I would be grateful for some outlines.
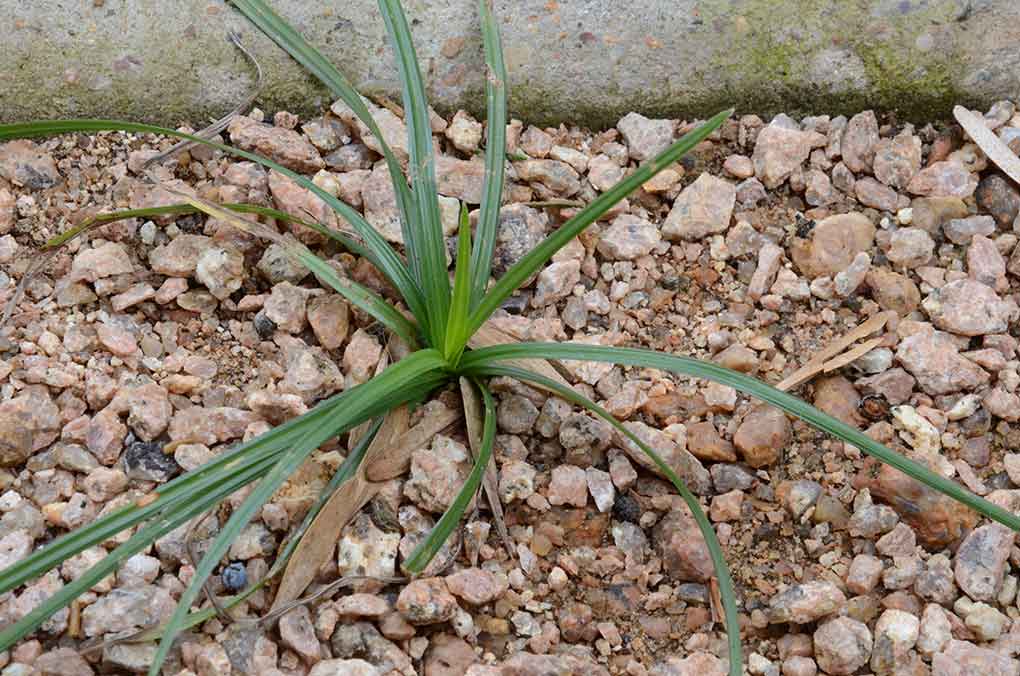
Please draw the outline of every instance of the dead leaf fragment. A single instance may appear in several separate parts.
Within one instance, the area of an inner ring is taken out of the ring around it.
[[[1020,185],[1020,160],[1000,138],[986,126],[983,119],[962,106],[956,105],[953,110],[954,116],[971,139],[979,146],[986,156],[1016,183]]]
[[[848,364],[880,344],[880,339],[874,339],[843,355],[844,351],[858,341],[883,329],[890,319],[895,316],[895,312],[885,311],[873,316],[824,348],[802,367],[775,386],[778,390],[787,391],[801,385],[820,373],[827,372]],[[864,346],[869,346],[862,351]]]

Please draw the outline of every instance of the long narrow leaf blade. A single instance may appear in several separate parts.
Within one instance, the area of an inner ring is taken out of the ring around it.
[[[338,411],[329,424],[307,430],[307,434],[280,458],[272,469],[233,513],[212,543],[196,568],[189,586],[182,594],[178,605],[166,628],[149,671],[149,676],[157,676],[186,618],[204,583],[239,533],[262,506],[298,467],[311,452],[327,439],[418,395],[417,390],[423,381],[438,384],[445,375],[445,362],[437,351],[429,349],[416,352],[390,367],[373,379],[348,391],[347,405]]]
[[[863,451],[933,489],[945,494],[979,513],[1016,531],[1020,531],[1020,517],[976,495],[918,463],[886,447],[854,428],[792,395],[776,389],[761,381],[718,365],[687,357],[660,353],[642,349],[548,343],[522,343],[479,349],[465,355],[460,363],[467,372],[473,367],[507,359],[539,356],[543,358],[594,361],[658,369],[684,375],[703,378],[729,386],[775,406],[819,429],[859,448]]]
[[[505,177],[506,130],[507,116],[507,72],[504,61],[498,25],[493,14],[490,0],[479,0],[479,7],[486,64],[487,140],[485,155],[485,177],[484,188],[477,225],[472,261],[471,305],[473,309],[484,295],[491,271],[491,263],[496,241],[502,195]]]
[[[416,211],[414,197],[409,189],[399,162],[386,141],[374,118],[361,97],[346,77],[282,18],[263,0],[232,0],[232,4],[265,34],[308,70],[349,107],[368,128],[377,140],[381,148],[395,189],[405,246],[412,250],[416,241],[416,234],[412,225],[412,218]],[[419,263],[413,256],[410,262],[414,278],[420,283]]]
[[[683,137],[656,157],[646,163],[600,196],[545,239],[508,270],[485,295],[473,314],[468,333],[472,333],[486,321],[490,315],[534,273],[538,271],[553,255],[618,202],[661,171],[679,159],[706,138],[733,113],[731,109],[717,114]]]
[[[485,408],[481,448],[471,472],[452,503],[426,538],[417,546],[404,564],[404,568],[414,575],[424,570],[446,542],[453,531],[458,525],[468,505],[477,492],[487,468],[492,452],[495,435],[495,405],[489,389],[476,381],[475,386],[479,388],[483,397]]]
[[[84,527],[61,536],[24,559],[0,572],[0,593],[5,593],[40,575],[74,555],[148,519],[172,509],[188,496],[210,492],[227,477],[274,456],[286,449],[303,436],[309,426],[321,425],[332,416],[343,403],[344,392],[322,402],[302,416],[288,421],[264,434],[223,453],[202,467],[174,479],[159,488],[155,500],[132,504],[96,520]]]
[[[186,204],[177,204],[154,207],[123,210],[97,214],[86,219],[81,223],[46,241],[41,248],[45,250],[59,247],[91,229],[109,223],[132,218],[147,218],[168,215],[195,213],[194,207]]]
[[[398,0],[379,0],[379,5],[397,57],[408,135],[410,180],[416,205],[415,241],[409,244],[411,258],[420,255],[421,263],[421,282],[431,314],[429,323],[433,330],[432,344],[437,347],[443,345],[450,302],[450,288],[446,262],[446,251],[439,208],[432,137],[424,85],[406,18]]]
[[[387,241],[356,211],[305,177],[259,155],[182,132],[152,125],[112,120],[54,120],[49,121],[0,125],[0,140],[46,136],[65,133],[117,131],[158,134],[190,140],[251,161],[279,172],[315,194],[354,227],[368,249],[372,251],[381,270],[395,285],[419,323],[427,322],[428,316],[418,283],[412,278],[403,262]]]
[[[220,606],[227,611],[248,598],[254,593],[268,584],[282,571],[304,537],[314,519],[329,499],[342,484],[351,478],[363,458],[369,444],[382,423],[383,418],[377,418],[363,438],[358,441],[306,514],[301,523],[290,535],[283,548],[264,577],[232,596],[220,599]],[[187,629],[203,623],[218,614],[216,608],[209,607],[189,614],[182,628]],[[145,631],[131,639],[136,642],[154,640],[161,637],[165,627],[161,624]]]
[[[294,223],[313,230],[337,242],[351,253],[364,257],[382,272],[383,268],[373,252],[362,243],[353,239],[346,233],[329,228],[322,224],[314,221],[297,217],[292,214],[275,209],[257,205],[238,203],[223,203],[223,207],[239,213],[249,213],[268,217],[285,222]],[[396,286],[393,280],[386,279]]]
[[[273,460],[265,460],[259,465],[253,466],[224,478],[214,490],[182,503],[182,508],[153,521],[142,528],[82,575],[62,587],[54,594],[41,603],[19,621],[0,632],[0,650],[6,650],[22,638],[38,628],[52,615],[116,570],[118,566],[131,556],[147,548],[157,539],[211,508],[230,494],[268,471],[273,464]]]
[[[101,213],[90,217],[78,225],[48,240],[43,244],[42,249],[47,250],[61,246],[90,229],[109,223],[132,218],[146,218],[167,215],[190,214],[200,212],[195,206],[185,203],[158,206]],[[224,203],[219,206],[241,213],[252,213],[308,227],[336,241],[354,254],[368,258],[375,266],[374,254],[360,243],[343,233],[327,227],[319,223],[299,218],[293,215],[273,208],[241,203]]]
[[[731,676],[742,676],[742,657],[736,596],[731,575],[715,531],[696,498],[673,469],[651,448],[604,409],[572,389],[551,379],[520,368],[499,366],[482,367],[481,372],[490,376],[506,376],[534,384],[538,384],[553,391],[560,397],[577,405],[583,406],[608,422],[641,449],[671,481],[691,511],[708,548],[718,582],[724,611],[727,633]]]
[[[351,303],[379,321],[409,345],[416,344],[416,328],[403,315],[372,291],[348,278],[342,277],[324,261],[295,239],[282,236],[274,230],[261,224],[244,218],[221,206],[196,196],[183,193],[176,193],[179,198],[201,211],[233,226],[244,232],[268,239],[280,245],[286,254],[309,269]]]
[[[466,332],[469,315],[471,263],[470,259],[471,243],[470,227],[466,206],[462,205],[460,217],[460,229],[458,237],[458,254],[456,265],[453,294],[446,332],[444,353],[450,363],[456,363],[463,351],[467,339]]]
[[[247,204],[232,204],[214,205],[216,213],[211,213],[209,207],[204,209],[196,203],[183,202],[177,204],[99,214],[47,241],[43,246],[44,250],[56,248],[93,227],[129,218],[204,212],[216,216],[247,232],[262,236],[280,244],[287,254],[310,269],[351,303],[377,320],[399,336],[409,345],[415,345],[417,331],[414,325],[375,292],[348,278],[343,278],[300,243],[284,239],[274,230],[228,214],[228,212],[250,213],[296,223],[312,229],[338,241],[349,250],[373,260],[371,252],[347,236],[318,223],[305,220],[275,209]],[[199,199],[181,193],[182,200]]]
[[[263,476],[276,465],[279,454],[290,448],[312,429],[325,427],[350,396],[347,392],[333,396],[299,418],[293,419],[248,442],[241,444],[202,467],[162,486],[156,500],[125,508],[61,537],[24,560],[6,569],[0,576],[5,592],[44,573],[74,555],[136,524],[152,519],[125,543],[81,576],[41,604],[29,615],[0,634],[1,651],[39,627],[48,617],[111,573],[128,557],[148,547],[154,540],[225,499],[236,490]],[[267,576],[275,574],[296,545],[296,541],[288,544]],[[427,381],[408,388],[411,396],[424,396],[431,385]],[[351,471],[346,462],[337,473],[331,485],[345,479]],[[187,627],[201,620],[193,618]],[[234,597],[239,601],[246,592]],[[352,457],[361,451],[354,449]]]

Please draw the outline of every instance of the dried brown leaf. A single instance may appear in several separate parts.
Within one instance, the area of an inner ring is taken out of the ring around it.
[[[465,418],[465,425],[473,458],[477,460],[481,449],[484,422],[483,405],[474,386],[465,378],[461,376],[459,383],[462,396]],[[496,529],[511,559],[515,556],[514,549],[510,539],[498,493],[498,477],[494,455],[491,455],[483,479],[483,488],[492,513]]]
[[[390,480],[407,472],[410,465],[410,457],[414,451],[427,445],[434,436],[459,420],[462,414],[460,410],[443,406],[425,417],[414,427],[395,438],[384,447],[380,448],[378,453],[365,460],[365,476],[369,481],[380,482]]]
[[[831,372],[850,364],[880,345],[885,338],[879,336],[863,343],[844,353],[826,362],[823,369],[825,373]]]
[[[843,336],[834,341],[820,351],[806,364],[775,386],[779,390],[787,391],[800,385],[826,370],[826,364],[856,342],[882,329],[895,314],[890,311],[876,314]]]
[[[1020,160],[996,134],[985,125],[984,119],[960,105],[954,107],[953,115],[973,141],[980,147],[984,154],[1016,183],[1020,185]]]
[[[390,411],[368,449],[364,459],[352,478],[341,485],[316,516],[293,553],[284,573],[270,613],[298,598],[312,581],[320,568],[331,556],[342,529],[354,516],[381,488],[380,484],[366,480],[365,467],[406,430],[409,412],[405,405]]]

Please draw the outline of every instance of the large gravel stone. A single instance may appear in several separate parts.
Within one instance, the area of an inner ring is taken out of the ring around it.
[[[0,404],[0,467],[14,466],[24,461],[34,452],[46,447],[59,436],[61,422],[58,408],[53,402],[46,387],[39,385],[25,387],[22,394]]]
[[[909,336],[901,341],[896,353],[896,358],[917,380],[924,391],[934,395],[974,389],[990,381],[989,374],[973,362],[960,355],[957,345],[948,334],[929,328]]]
[[[917,173],[906,187],[911,194],[935,197],[956,197],[964,199],[974,194],[978,184],[977,174],[972,173],[965,167],[954,162],[940,161],[931,165]]]
[[[547,160],[528,160],[516,163],[514,166],[521,180],[534,183],[540,183],[551,191],[561,196],[568,197],[576,193],[580,188],[579,175],[571,166],[564,162],[549,159]]]
[[[989,524],[973,530],[964,540],[956,552],[955,563],[955,579],[962,590],[971,598],[978,601],[991,601],[995,599],[1003,583],[1007,564],[1016,534],[1011,530],[999,524]]]
[[[816,581],[792,586],[772,599],[769,603],[768,615],[770,623],[786,623],[805,624],[814,621],[838,611],[846,601],[845,595],[831,582]]]
[[[935,655],[932,660],[932,676],[1002,676],[1014,676],[1020,672],[1020,662],[1006,654],[990,648],[978,647],[967,641],[953,640],[949,641],[943,650]]]
[[[212,239],[202,235],[180,234],[168,243],[158,247],[149,254],[149,263],[153,272],[173,277],[189,277],[195,274],[199,258],[207,250],[214,246]]]
[[[926,657],[941,651],[952,637],[952,625],[943,607],[937,604],[931,603],[926,606],[922,615],[918,639],[916,644],[919,652]]]
[[[763,129],[758,135],[752,159],[756,176],[766,188],[773,189],[782,184],[809,156],[811,148],[819,144],[824,145],[824,138],[813,132],[805,132],[780,126],[774,122]]]
[[[919,228],[903,228],[892,233],[890,240],[890,247],[887,253],[888,260],[898,267],[915,268],[925,264],[931,259],[935,246],[935,242],[927,232]]]
[[[873,169],[876,178],[892,188],[899,190],[905,189],[915,174],[920,170],[922,157],[922,146],[921,139],[905,130],[895,137],[890,139],[880,139],[874,145],[874,154]]]
[[[495,248],[493,252],[492,267],[493,276],[498,278],[540,243],[544,237],[548,222],[548,216],[542,211],[520,204],[512,204],[501,207]]]
[[[483,605],[501,597],[508,590],[508,583],[506,577],[478,568],[468,568],[456,572],[446,577],[446,583],[450,592],[454,595],[473,605]]]
[[[407,584],[401,592],[396,603],[396,608],[407,621],[415,625],[424,625],[444,622],[452,619],[458,608],[456,600],[450,593],[445,582],[442,578],[425,578],[414,580]]]
[[[701,174],[696,181],[683,190],[674,202],[673,206],[662,227],[662,235],[671,241],[684,240],[698,240],[712,234],[722,233],[728,228],[736,199],[736,188],[729,182],[706,173]]]
[[[657,227],[645,220],[628,214],[624,214],[615,218],[609,227],[602,234],[598,244],[598,251],[609,260],[632,260],[648,254],[661,239],[661,235]]]
[[[552,469],[547,495],[550,504],[555,506],[566,505],[576,507],[584,507],[587,503],[588,488],[585,471],[579,467],[572,465],[561,465]]]
[[[385,532],[378,528],[367,513],[363,512],[344,528],[337,546],[337,567],[340,575],[362,575],[376,577],[392,577],[395,573],[397,556],[400,537],[399,533]]]
[[[278,627],[283,645],[293,650],[305,660],[309,662],[317,662],[321,656],[319,640],[316,636],[310,612],[306,606],[299,606],[283,615],[279,620]]]
[[[640,162],[654,157],[666,149],[673,141],[675,123],[671,120],[661,119],[649,119],[635,112],[630,112],[617,122],[617,126],[627,145],[630,156]]]
[[[876,153],[876,145],[879,141],[877,119],[873,111],[867,110],[853,116],[848,122],[844,130],[841,142],[841,148],[843,161],[850,170],[856,173],[870,172]]]
[[[227,406],[209,408],[197,407],[176,411],[170,423],[168,433],[171,440],[185,443],[190,442],[199,443],[210,446],[242,437],[248,425],[260,419],[256,415],[249,411]]]
[[[1018,311],[1016,303],[1011,300],[1004,300],[991,288],[985,284],[971,279],[952,281],[940,289],[936,289],[921,303],[937,328],[961,335],[972,336],[1005,332],[1010,322],[1016,318]]]
[[[848,617],[839,617],[820,626],[813,635],[815,658],[820,668],[825,672],[834,676],[846,676],[854,673],[868,662],[871,656],[873,643],[871,632],[865,624]]]
[[[991,174],[984,177],[978,185],[975,195],[978,204],[982,211],[989,213],[1001,227],[1009,228],[1020,213],[1020,189],[1010,180],[999,174]]]
[[[245,116],[235,116],[227,129],[232,143],[244,150],[252,151],[267,157],[292,170],[309,173],[323,168],[324,163],[317,150],[306,138],[294,130],[263,124]]]
[[[83,250],[75,256],[71,269],[71,278],[77,280],[83,280],[91,282],[107,277],[130,273],[134,270],[130,259],[123,245],[113,242],[107,242],[101,246]]]
[[[567,260],[552,263],[543,269],[539,274],[532,301],[532,305],[537,308],[543,307],[563,298],[569,294],[580,280],[580,261],[574,260]]]
[[[968,217],[951,219],[943,225],[943,231],[946,237],[954,243],[964,245],[969,244],[975,235],[991,235],[995,232],[996,226],[995,219],[987,215],[977,215]]]
[[[228,297],[240,288],[245,277],[244,256],[232,246],[209,248],[200,255],[196,265],[195,276],[196,280],[203,284],[215,298],[222,300]]]
[[[0,177],[31,190],[43,190],[54,186],[60,178],[55,162],[51,154],[31,140],[19,139],[0,145]]]
[[[910,652],[918,639],[920,623],[917,617],[905,611],[896,609],[887,609],[880,617],[875,625],[872,656],[870,662],[871,669],[877,674],[893,674],[897,668],[905,667],[910,658]]]
[[[749,465],[755,468],[765,467],[776,461],[791,438],[791,426],[785,414],[778,409],[764,404],[756,407],[744,418],[733,437],[734,444]]]
[[[335,230],[338,224],[336,212],[320,197],[311,191],[303,187],[288,177],[276,171],[271,171],[268,176],[268,184],[274,203],[281,210],[303,220],[310,220]],[[301,241],[307,244],[320,244],[326,242],[326,237],[315,230],[294,222],[280,224]]]
[[[82,627],[86,636],[93,637],[105,634],[135,629],[163,621],[172,614],[175,604],[169,593],[164,589],[152,585],[131,589],[116,589],[101,597],[82,612]]]
[[[87,661],[75,650],[71,648],[57,648],[38,657],[32,665],[33,669],[33,676],[91,676],[95,673]]]
[[[834,276],[849,266],[857,255],[870,249],[874,241],[876,229],[867,217],[859,213],[849,213],[829,217],[819,222],[812,231],[810,240],[799,239],[795,241],[790,251],[790,255],[800,271],[810,278],[826,275]]]
[[[699,531],[693,516],[687,508],[683,507],[669,511],[654,528],[652,539],[663,560],[665,568],[674,580],[681,582],[706,582],[715,574],[707,544]]]
[[[892,310],[902,317],[907,315],[917,309],[921,300],[920,292],[915,282],[908,276],[882,268],[872,268],[866,273],[865,284],[870,289],[873,299],[885,310]]]
[[[428,449],[424,448],[414,452],[411,458],[411,475],[404,487],[404,494],[423,510],[435,513],[441,513],[452,503],[471,470],[471,458],[467,448],[462,444],[444,435],[437,435]]]

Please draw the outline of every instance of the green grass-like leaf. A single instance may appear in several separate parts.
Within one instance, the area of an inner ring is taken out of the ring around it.
[[[49,121],[0,125],[0,140],[46,136],[65,133],[95,133],[109,131],[118,131],[164,135],[190,140],[219,150],[227,154],[243,158],[279,172],[313,193],[324,201],[355,229],[375,258],[376,264],[387,278],[394,284],[420,325],[428,320],[425,303],[417,282],[411,277],[405,264],[385,239],[356,211],[305,177],[259,155],[189,134],[166,128],[145,124],[113,120],[55,120]]]
[[[166,215],[181,215],[199,213],[199,209],[191,204],[182,203],[162,206],[122,210],[97,214],[86,219],[80,224],[46,241],[42,246],[43,250],[59,247],[92,228],[121,220],[133,218],[148,218]],[[295,223],[314,230],[336,241],[356,255],[365,257],[375,264],[373,254],[360,243],[343,233],[329,228],[321,224],[299,218],[288,213],[273,208],[241,203],[223,203],[221,207],[240,213],[250,213],[273,218],[278,220]]]
[[[348,278],[342,277],[329,265],[296,239],[279,236],[274,230],[243,218],[223,207],[198,197],[180,193],[179,197],[204,213],[232,225],[240,230],[270,239],[280,245],[286,254],[312,271],[318,279],[324,282],[354,305],[379,321],[409,345],[416,344],[417,328],[392,306],[372,291]]]
[[[196,495],[216,492],[226,478],[276,456],[303,436],[309,427],[325,424],[343,405],[343,392],[325,400],[301,417],[290,420],[248,442],[239,445],[215,458],[201,468],[180,476],[158,488],[156,500],[140,505],[136,503],[104,516],[81,528],[61,536],[21,561],[4,570],[0,578],[0,593],[7,592],[44,573],[65,560],[91,547],[101,543],[121,532],[158,515],[168,513]]]
[[[143,527],[94,566],[41,603],[22,619],[0,632],[0,650],[5,650],[13,645],[24,636],[37,629],[54,613],[68,604],[107,576],[113,573],[131,556],[144,550],[159,538],[215,506],[235,490],[239,489],[261,476],[273,466],[274,459],[266,459],[261,462],[223,476],[218,482],[214,491],[183,496],[173,510],[168,509]],[[4,585],[9,584],[7,577],[16,566],[11,566],[4,574]]]
[[[471,237],[468,213],[465,205],[461,206],[458,248],[453,293],[445,337],[444,355],[449,363],[456,364],[462,354],[467,338],[466,332],[469,316],[471,265],[470,255],[471,249]]]
[[[605,420],[642,450],[669,479],[689,508],[707,545],[719,585],[726,625],[731,676],[740,676],[742,672],[742,657],[739,628],[739,620],[734,586],[722,549],[712,525],[694,495],[674,470],[651,448],[604,409],[572,389],[544,376],[518,367],[491,365],[478,368],[479,375],[490,376],[505,376],[540,385],[567,401],[586,408]]]
[[[321,403],[311,411],[223,454],[201,468],[171,481],[160,488],[156,500],[141,506],[135,504],[99,519],[58,539],[6,570],[0,578],[0,594],[16,588],[84,550],[97,545],[132,526],[152,520],[132,538],[77,580],[62,588],[60,593],[48,599],[20,622],[0,633],[0,650],[8,648],[21,637],[39,627],[48,617],[116,569],[119,564],[166,533],[222,501],[236,490],[265,475],[276,463],[281,453],[291,447],[313,428],[322,427],[345,406],[345,392]],[[409,389],[409,396],[426,394],[432,385],[427,382]],[[295,539],[281,555],[289,556],[289,550],[297,544]],[[195,496],[201,496],[202,502],[195,503]]]
[[[339,487],[353,476],[364,457],[369,445],[382,424],[384,418],[380,417],[374,421],[368,431],[355,445],[306,514],[301,523],[289,536],[283,548],[264,577],[236,594],[220,600],[221,608],[228,610],[249,598],[255,592],[269,584],[284,568],[300,542],[302,537],[322,508]],[[212,606],[190,613],[181,627],[185,630],[204,623],[217,615],[216,609]],[[166,625],[162,624],[144,631],[132,638],[134,643],[159,639],[163,634]]]
[[[914,479],[966,505],[981,514],[1020,532],[1020,518],[1008,511],[975,495],[954,482],[888,448],[855,429],[794,396],[776,389],[759,380],[714,364],[687,357],[665,354],[642,349],[548,343],[521,343],[479,349],[465,355],[461,363],[463,369],[470,374],[475,366],[485,366],[506,359],[537,358],[594,361],[658,369],[678,374],[703,378],[729,386],[775,406],[815,427],[857,447]]]
[[[469,334],[474,333],[502,303],[547,262],[551,259],[553,255],[625,197],[692,149],[699,143],[704,140],[732,114],[732,109],[720,112],[692,131],[598,197],[549,236],[511,267],[484,296],[474,312],[469,328]]]
[[[2,573],[0,593],[10,591],[124,530],[139,527],[136,533],[88,571],[0,634],[0,651],[11,646],[158,537],[208,511],[241,487],[259,482],[215,538],[169,622],[144,634],[162,638],[150,675],[158,672],[179,631],[210,619],[213,609],[190,612],[204,583],[241,529],[309,454],[325,440],[404,403],[417,402],[455,376],[474,376],[485,402],[482,442],[471,475],[439,522],[404,565],[410,571],[422,571],[457,526],[483,478],[491,454],[495,429],[495,403],[481,378],[502,375],[537,384],[607,420],[644,451],[669,478],[691,510],[707,542],[720,585],[728,633],[731,675],[742,671],[734,589],[715,533],[699,504],[671,467],[601,408],[557,380],[499,362],[511,359],[564,359],[600,361],[659,369],[720,382],[755,396],[855,446],[934,489],[1017,531],[1020,519],[794,397],[747,376],[690,358],[635,349],[561,344],[515,344],[464,352],[466,343],[507,297],[573,239],[623,198],[707,138],[733,111],[719,113],[590,203],[523,258],[487,291],[506,169],[507,73],[491,0],[478,0],[486,67],[487,141],[485,152],[486,178],[475,237],[471,237],[466,208],[461,213],[457,263],[451,290],[436,187],[435,162],[424,83],[400,0],[378,0],[399,65],[408,135],[410,185],[366,103],[347,79],[262,0],[231,0],[242,13],[345,102],[379,143],[396,192],[407,263],[359,213],[300,175],[266,158],[189,134],[150,125],[104,120],[58,121],[0,125],[0,140],[62,133],[115,131],[161,134],[200,143],[279,172],[322,199],[355,230],[357,238],[272,209],[250,205],[219,205],[191,196],[186,204],[101,214],[47,242],[50,250],[97,224],[125,218],[202,211],[285,245],[285,250],[330,286],[414,348],[425,345],[369,382],[323,401],[309,412],[227,452],[202,467],[165,484],[145,498],[51,542]],[[411,321],[374,292],[341,276],[305,247],[237,214],[246,213],[298,223],[324,234],[376,266],[401,296],[417,322]],[[314,515],[314,508],[276,559],[268,577],[224,601],[228,606],[238,603],[282,569]],[[358,467],[369,441],[366,437],[352,452],[320,498],[320,505]]]
[[[404,564],[404,569],[413,574],[421,573],[443,546],[454,530],[459,524],[467,507],[477,492],[483,478],[492,453],[495,434],[495,403],[489,390],[480,382],[475,381],[475,386],[481,391],[484,403],[484,417],[481,446],[470,475],[461,488],[453,502],[447,509],[429,534],[414,550]]]
[[[135,217],[147,218],[157,216],[204,212],[236,224],[235,217],[225,212],[249,213],[296,223],[321,233],[337,241],[349,250],[372,260],[374,256],[363,246],[344,234],[317,223],[305,220],[275,209],[247,204],[226,204],[203,208],[197,204],[182,203],[148,208],[124,210],[97,215],[47,241],[43,246],[44,251],[58,247],[93,227]],[[415,345],[417,341],[417,328],[398,311],[372,290],[348,278],[339,277],[336,271],[298,242],[270,235],[271,239],[284,245],[284,250],[295,259],[307,267],[320,279],[358,308],[374,318],[399,336],[409,345]],[[242,224],[241,229],[248,230],[253,226]]]
[[[503,57],[501,40],[497,24],[491,8],[491,0],[479,0],[479,8],[487,73],[485,87],[487,108],[484,191],[480,208],[472,257],[471,307],[476,306],[484,294],[491,272],[491,263],[496,241],[505,176],[507,107],[507,73]]]
[[[396,194],[403,238],[409,251],[416,251],[416,232],[412,225],[412,220],[416,213],[415,199],[408,186],[399,162],[384,138],[374,118],[358,92],[343,74],[284,20],[264,0],[231,0],[232,4],[255,25],[318,79],[336,96],[342,100],[369,129],[381,147]],[[410,262],[413,278],[421,284],[421,261],[412,255]]]
[[[421,260],[421,285],[428,301],[429,325],[432,330],[432,344],[438,347],[444,344],[450,301],[450,288],[446,262],[446,250],[439,209],[432,136],[424,86],[406,18],[397,0],[379,0],[379,6],[397,58],[408,134],[410,180],[417,208],[414,224],[415,239],[406,245],[411,257]]]
[[[440,353],[432,349],[418,350],[371,380],[342,394],[345,405],[339,408],[328,424],[307,428],[306,434],[281,456],[239,507],[235,509],[198,564],[189,585],[182,594],[175,612],[166,625],[164,633],[148,676],[157,676],[177,636],[183,627],[191,606],[201,592],[202,586],[241,531],[261,507],[313,451],[326,440],[390,409],[417,398],[421,389],[431,389],[447,378],[445,362]]]

